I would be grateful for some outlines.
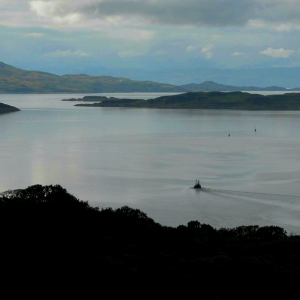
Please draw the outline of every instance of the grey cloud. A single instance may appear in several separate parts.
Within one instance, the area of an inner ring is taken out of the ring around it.
[[[234,26],[239,27],[246,25],[251,20],[256,20],[261,21],[261,24],[268,23],[272,25],[293,24],[300,24],[300,0],[91,0],[87,1],[77,0],[30,0],[32,10],[43,16],[49,15],[51,17],[57,16],[62,17],[71,13],[78,13],[83,14],[88,18],[100,18],[119,16],[129,19],[132,18],[137,18],[151,24],[176,25],[181,26],[188,25],[218,27]]]
[[[156,24],[183,25],[210,26],[242,26],[246,24],[249,19],[253,18],[255,10],[255,0],[166,0],[162,1],[150,0],[102,0],[81,7],[79,11],[91,17],[95,17],[99,18],[108,16],[139,17]]]
[[[256,18],[261,20],[275,23],[284,22],[294,22],[298,23],[300,20],[300,0],[255,0],[256,4],[255,14]]]

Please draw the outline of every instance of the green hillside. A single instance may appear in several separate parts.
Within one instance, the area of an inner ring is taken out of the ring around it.
[[[0,93],[90,93],[113,92],[180,92],[184,91],[182,88],[168,84],[157,83],[150,81],[136,81],[125,78],[116,78],[108,76],[69,75],[60,76],[48,73],[35,71],[27,71],[16,68],[0,62]]]
[[[170,96],[163,96],[155,99],[145,100],[130,99],[108,100],[91,104],[77,104],[76,106],[112,107],[160,108],[185,109],[235,109],[258,110],[300,110],[300,93],[288,93],[281,95],[273,95],[265,96],[258,94],[253,94],[238,92],[230,92],[226,93],[222,92],[199,92],[195,93],[191,92]]]

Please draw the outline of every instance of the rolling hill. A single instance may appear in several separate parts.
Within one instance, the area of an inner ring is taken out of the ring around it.
[[[217,83],[213,81],[205,81],[205,82],[198,84],[194,83],[190,84],[182,85],[180,87],[187,91],[194,92],[199,92],[220,91],[292,91],[290,90],[295,91],[300,90],[300,88],[288,89],[282,87],[276,86],[265,87],[247,86],[236,86],[221,84]]]
[[[146,80],[147,81],[139,81],[121,77],[101,76],[92,76],[83,74],[71,75],[63,75],[61,76],[49,73],[37,71],[28,71],[16,68],[0,61],[0,94],[21,93],[19,94],[33,93],[119,93],[146,92],[172,92],[176,93],[187,92],[231,91],[300,91],[300,88],[288,89],[277,86],[264,87],[248,86],[237,86],[221,84],[211,81],[206,81],[198,84],[194,83],[178,86]]]
[[[10,66],[0,61],[0,93],[77,93],[130,92],[181,92],[185,91],[182,88],[168,84],[157,83],[150,81],[136,81],[125,78],[118,78],[107,76],[91,76],[82,74],[76,75],[64,75],[60,76],[48,73],[36,71],[27,71]]]

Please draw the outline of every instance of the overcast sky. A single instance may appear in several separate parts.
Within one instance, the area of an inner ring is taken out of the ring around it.
[[[300,66],[300,0],[149,0],[0,0],[0,61],[19,67],[30,69],[37,69],[59,73],[74,73],[78,72],[93,73],[106,68],[144,68],[156,70],[188,68],[227,68],[231,69],[273,67],[289,67]]]

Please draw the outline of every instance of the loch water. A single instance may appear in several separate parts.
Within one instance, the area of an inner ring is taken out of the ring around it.
[[[285,228],[287,232],[300,234],[300,112],[296,111],[183,110],[161,109],[99,108],[74,107],[75,102],[61,102],[65,98],[78,98],[84,95],[68,95],[64,94],[46,95],[0,95],[0,102],[19,107],[21,112],[0,115],[0,191],[22,188],[35,184],[60,184],[79,199],[88,201],[93,206],[116,208],[125,205],[142,210],[156,221],[164,225],[177,226],[194,219],[218,228],[245,225],[273,225]],[[162,95],[157,93],[137,93],[133,94],[101,94],[109,96],[148,99]],[[196,179],[200,179],[203,189],[197,190],[191,188]]]

